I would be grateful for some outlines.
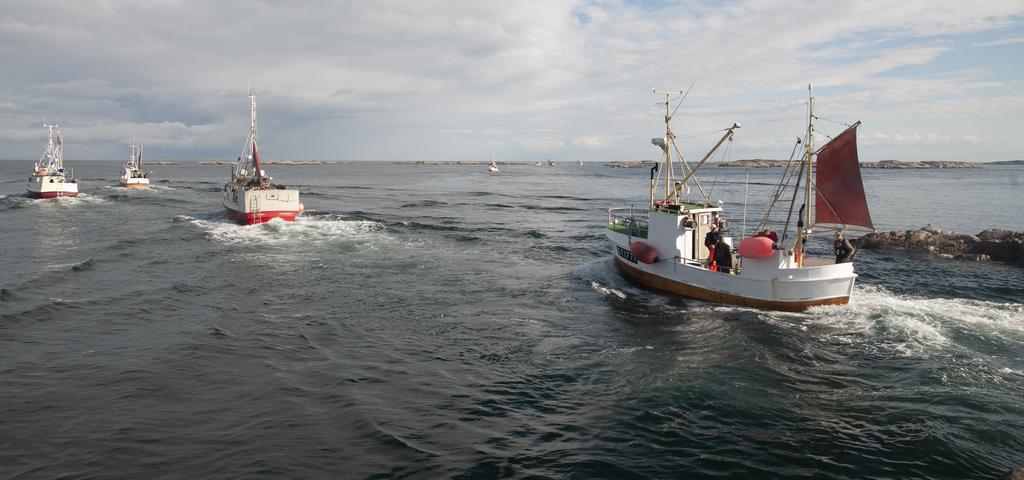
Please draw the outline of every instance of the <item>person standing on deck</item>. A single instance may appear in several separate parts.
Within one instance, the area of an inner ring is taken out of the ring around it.
[[[724,273],[731,273],[732,267],[732,256],[731,247],[725,242],[723,238],[719,235],[717,242],[713,249],[715,262],[717,266],[717,271]]]
[[[836,256],[836,264],[852,262],[855,249],[849,240],[845,239],[841,231],[836,231],[833,251]]]
[[[716,224],[712,224],[704,240],[704,245],[708,248],[709,252],[707,259],[709,266],[712,271],[716,270],[715,258],[716,259],[715,253],[716,245],[721,241],[721,235]]]

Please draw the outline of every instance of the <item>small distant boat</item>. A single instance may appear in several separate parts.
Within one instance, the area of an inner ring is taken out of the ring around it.
[[[272,179],[262,167],[258,154],[257,139],[256,95],[250,92],[251,124],[249,135],[236,162],[232,167],[231,178],[223,189],[223,204],[229,217],[239,223],[248,225],[266,222],[276,218],[288,221],[294,221],[297,215],[303,211],[304,207],[299,201],[299,191],[273,183]]]
[[[135,187],[147,187],[151,184],[148,175],[142,169],[142,159],[143,149],[142,145],[137,145],[130,143],[131,153],[129,160],[122,166],[122,170],[119,185],[126,188]]]
[[[496,163],[492,158],[490,162],[488,165],[488,172],[495,173],[500,173],[500,171],[497,164]]]
[[[63,165],[63,139],[58,125],[43,124],[48,130],[48,142],[41,159],[34,164],[33,171],[27,182],[27,189],[29,198],[46,198],[76,197],[78,193],[78,184],[72,172],[67,172]]]
[[[550,166],[555,166],[555,162],[554,162],[549,158],[547,161],[547,165]]]
[[[542,166],[542,163],[539,161],[538,160],[535,164],[535,166]]]
[[[576,164],[578,168],[583,166],[583,163],[581,159],[578,159]]]
[[[654,92],[666,95],[666,136],[652,139],[652,143],[662,151],[662,161],[652,169],[649,195],[650,203],[647,209],[615,208],[609,210],[607,236],[611,242],[616,265],[626,278],[649,288],[706,301],[727,303],[772,310],[801,311],[813,306],[849,303],[857,276],[850,260],[811,257],[803,250],[806,239],[815,231],[840,231],[853,228],[873,230],[860,173],[856,141],[857,122],[817,151],[814,147],[814,97],[809,97],[808,122],[803,158],[798,162],[794,158],[787,167],[756,234],[742,240],[734,251],[731,238],[716,232],[716,228],[724,230],[723,203],[713,204],[693,175],[740,125],[732,124],[708,154],[679,180],[675,180],[673,151],[678,152],[671,126],[670,95],[682,96],[684,92]],[[781,199],[787,186],[794,189],[788,196],[789,212],[781,237],[767,228],[771,208]],[[703,196],[696,202],[685,201],[681,194],[689,191],[691,180]],[[795,206],[799,206],[794,235],[787,236]],[[664,182],[664,197],[656,197],[660,182]],[[803,182],[803,205],[797,204]],[[733,252],[739,253],[738,263]]]

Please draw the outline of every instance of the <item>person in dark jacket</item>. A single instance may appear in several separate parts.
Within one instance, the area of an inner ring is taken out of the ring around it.
[[[724,273],[731,273],[732,267],[732,256],[731,247],[719,235],[718,242],[714,247],[715,262],[717,265],[717,271]]]
[[[712,225],[705,237],[704,244],[709,250],[707,262],[713,272],[715,269],[715,260],[716,252],[715,252],[717,243],[721,240],[721,235],[716,225]]]
[[[851,262],[855,251],[855,249],[849,240],[845,239],[841,231],[837,231],[835,235],[835,239],[833,251],[836,256],[836,263],[844,263]]]

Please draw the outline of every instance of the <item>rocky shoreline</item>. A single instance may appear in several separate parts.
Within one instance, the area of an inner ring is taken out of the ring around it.
[[[1015,264],[1024,265],[1024,232],[996,229],[988,229],[976,235],[965,234],[952,231],[942,230],[930,226],[914,230],[900,230],[871,233],[856,240],[857,247],[872,250],[903,250],[936,254],[944,257],[980,261],[995,260]]]

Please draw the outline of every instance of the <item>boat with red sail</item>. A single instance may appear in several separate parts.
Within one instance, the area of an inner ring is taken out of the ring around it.
[[[251,126],[248,137],[243,146],[242,153],[232,167],[230,180],[224,185],[222,202],[229,218],[243,225],[262,223],[277,219],[292,221],[305,209],[299,198],[299,191],[273,182],[273,178],[269,176],[260,160],[257,143],[256,94],[249,92],[250,102]]]
[[[873,227],[860,174],[856,137],[859,122],[853,124],[817,151],[814,147],[814,97],[809,97],[807,126],[801,157],[796,157],[800,141],[771,199],[770,205],[755,234],[734,245],[724,218],[724,203],[714,204],[701,187],[695,173],[723,143],[731,139],[739,123],[727,128],[718,144],[698,163],[692,166],[683,159],[671,127],[670,103],[674,97],[685,97],[684,92],[654,92],[665,96],[666,135],[651,141],[662,150],[662,159],[652,171],[648,208],[614,208],[609,210],[607,237],[612,241],[615,264],[624,276],[635,283],[657,290],[707,301],[735,304],[769,310],[800,311],[819,305],[845,304],[849,302],[857,276],[852,262],[809,256],[805,247],[808,239],[816,232],[871,231]],[[781,238],[768,221],[775,207],[784,212],[789,204]],[[701,198],[691,202],[688,198],[691,186],[700,192]],[[682,179],[674,182],[676,166],[682,170]],[[665,188],[663,197],[658,191],[662,182]]]

